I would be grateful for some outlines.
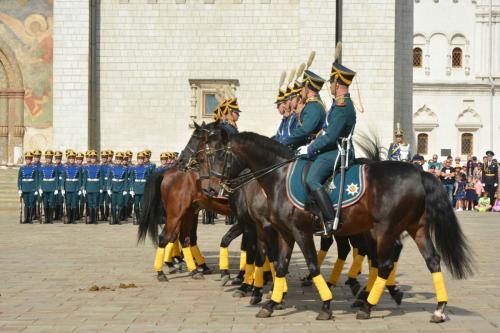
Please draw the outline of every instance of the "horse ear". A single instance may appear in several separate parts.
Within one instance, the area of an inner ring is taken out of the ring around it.
[[[229,135],[228,131],[224,128],[222,128],[221,134],[223,142],[226,143],[229,141]]]
[[[196,121],[193,121],[196,131],[197,130],[201,129],[200,128],[200,127]]]
[[[203,121],[201,126],[203,127],[207,126],[206,125],[205,121]]]

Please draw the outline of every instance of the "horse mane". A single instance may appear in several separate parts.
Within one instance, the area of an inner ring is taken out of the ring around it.
[[[293,157],[293,152],[286,146],[281,144],[276,141],[271,139],[268,137],[252,132],[242,132],[236,135],[231,139],[238,143],[242,144],[250,142],[266,150],[268,154],[276,155],[283,158],[289,159]]]
[[[380,143],[380,139],[376,133],[375,134],[373,130],[369,130],[369,132],[357,132],[354,141],[357,146],[358,151],[362,152],[365,157],[361,158],[356,158],[356,162],[363,164],[367,164],[382,161],[383,149]]]

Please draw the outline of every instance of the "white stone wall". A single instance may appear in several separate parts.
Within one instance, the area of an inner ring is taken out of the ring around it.
[[[111,147],[117,149],[149,147],[158,153],[162,150],[179,149],[184,145],[190,132],[188,127],[191,95],[188,79],[237,79],[241,82],[237,92],[243,113],[240,122],[240,129],[271,135],[280,121],[273,104],[280,71],[294,67],[306,60],[310,50],[316,50],[317,57],[311,69],[328,79],[334,51],[335,33],[335,1],[294,0],[212,1],[159,1],[155,4],[147,4],[144,0],[107,1],[101,4],[101,108],[102,148]],[[345,1],[344,37],[345,43],[344,63],[359,72],[360,85],[352,94],[361,96],[367,121],[374,120],[384,140],[392,139],[394,103],[393,97],[395,9],[394,0],[379,0],[366,5],[365,1]],[[322,93],[325,103],[330,104],[329,94],[326,88]]]
[[[89,41],[88,37],[89,31],[89,2],[77,0],[56,0],[54,4],[54,46],[53,79],[54,83],[53,114],[54,149],[64,149],[71,147],[79,151],[87,150],[88,138],[88,55]]]
[[[495,82],[496,96],[491,100],[491,91],[487,78],[489,71],[489,9],[489,1],[460,1],[446,0],[442,1],[422,0],[414,3],[415,11],[414,45],[423,48],[424,54],[423,68],[414,68],[414,100],[413,111],[416,112],[425,105],[435,113],[438,118],[438,126],[429,131],[429,155],[440,152],[440,149],[451,149],[452,155],[459,156],[461,152],[460,138],[463,133],[472,133],[474,137],[474,154],[481,158],[487,149],[500,151],[500,99],[497,94],[500,87],[500,46],[498,42],[500,35],[500,0],[493,0],[492,59],[492,76]],[[462,68],[451,68],[451,52],[454,46],[462,47],[464,56]],[[464,110],[470,107],[475,112],[470,128],[464,128],[459,119]],[[493,104],[493,117],[489,114]]]

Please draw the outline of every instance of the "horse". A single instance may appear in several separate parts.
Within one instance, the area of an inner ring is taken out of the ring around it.
[[[430,320],[436,323],[446,320],[445,310],[448,298],[441,268],[441,257],[453,278],[464,279],[473,274],[473,260],[467,240],[439,181],[432,175],[419,170],[411,164],[394,161],[366,163],[366,191],[357,203],[341,210],[340,218],[343,222],[341,228],[334,233],[339,236],[364,235],[368,251],[371,255],[373,268],[370,272],[367,299],[357,313],[356,319],[369,319],[372,308],[378,303],[393,267],[393,254],[396,242],[405,230],[416,243],[432,276],[438,304]],[[265,193],[269,204],[270,220],[277,234],[279,252],[275,262],[276,276],[271,300],[260,309],[256,317],[269,317],[282,299],[289,259],[295,242],[300,247],[323,303],[317,320],[331,320],[332,314],[330,304],[333,296],[319,270],[313,236],[314,215],[309,211],[297,209],[288,199],[286,190],[287,166],[296,159],[288,148],[266,137],[250,132],[244,132],[233,136],[207,137],[207,149],[213,154],[212,173],[226,188],[235,182],[243,169],[248,168]]]

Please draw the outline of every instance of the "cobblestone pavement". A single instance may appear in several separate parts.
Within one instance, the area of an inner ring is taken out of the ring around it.
[[[398,281],[405,294],[402,306],[396,306],[386,292],[370,321],[357,321],[350,307],[353,297],[343,284],[334,290],[334,321],[320,322],[314,320],[320,306],[319,297],[313,287],[300,288],[299,278],[305,274],[304,260],[295,249],[288,278],[290,291],[286,299],[287,309],[275,312],[272,319],[255,319],[258,307],[248,305],[248,298],[236,299],[232,297],[233,287],[219,287],[217,274],[209,276],[204,280],[193,280],[184,273],[169,276],[170,281],[162,283],[156,281],[153,269],[154,249],[150,243],[137,246],[136,241],[136,227],[130,224],[118,226],[101,225],[19,225],[16,207],[11,205],[0,209],[0,332],[203,332],[245,332],[254,331],[287,332],[378,331],[405,332],[438,331],[467,332],[500,332],[500,268],[494,257],[500,250],[500,214],[459,213],[460,220],[477,256],[477,273],[471,280],[454,281],[445,273],[450,302],[448,310],[451,320],[439,325],[429,323],[430,315],[436,305],[431,277],[413,242],[407,238],[399,266]],[[212,268],[217,266],[218,244],[227,227],[220,223],[214,226],[199,225],[199,245]],[[235,241],[230,247],[231,267],[237,269],[239,242]],[[108,286],[113,289],[94,292],[88,290],[93,284]],[[335,258],[335,249],[327,257],[325,267],[330,268]],[[116,288],[121,283],[134,283],[138,288],[123,289]],[[363,275],[359,278],[364,282],[367,276]]]

